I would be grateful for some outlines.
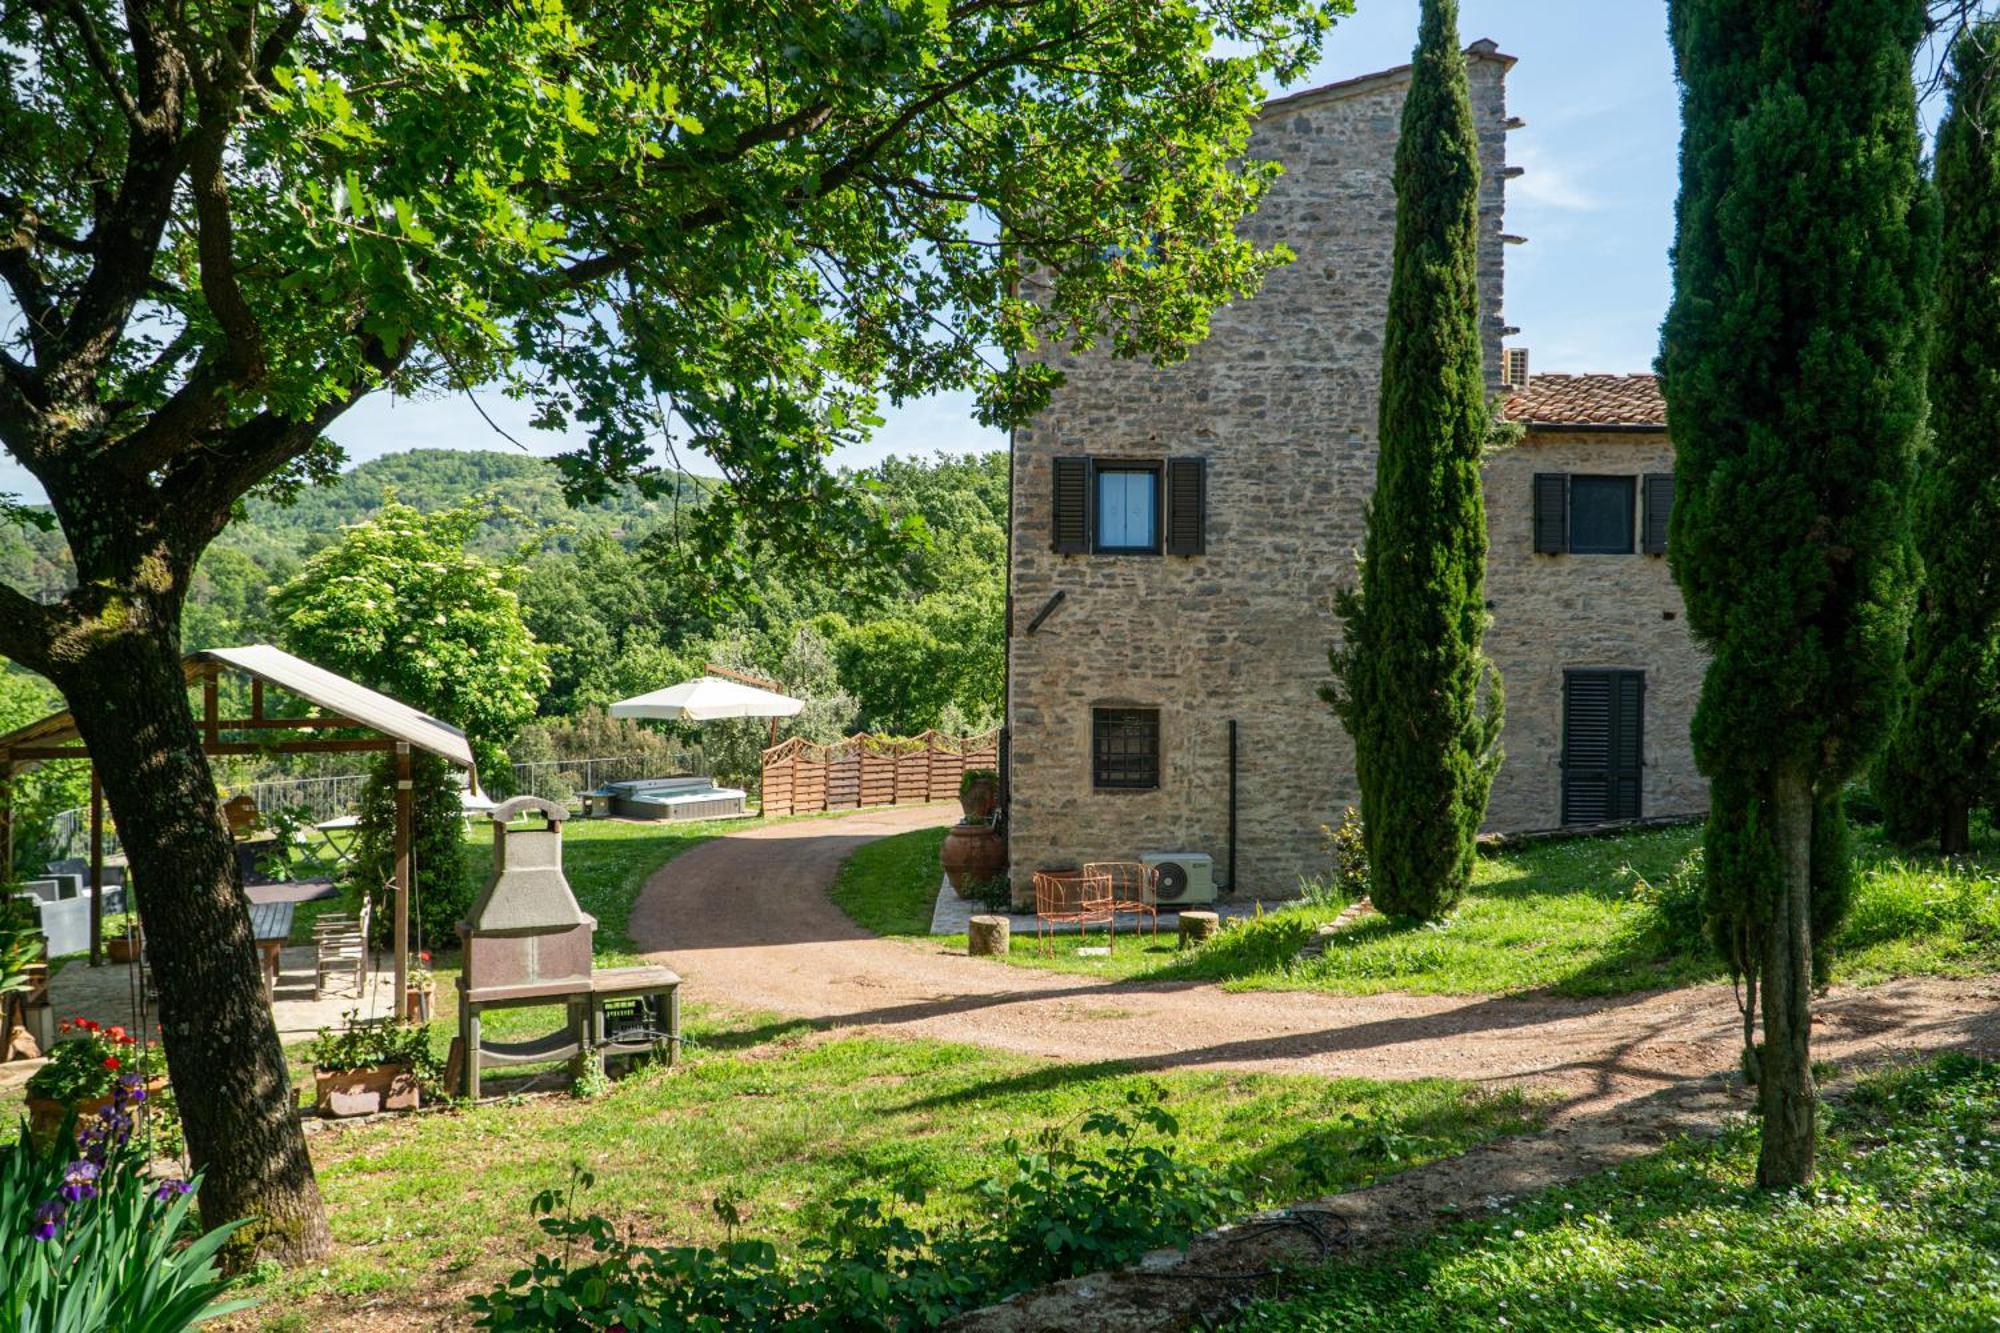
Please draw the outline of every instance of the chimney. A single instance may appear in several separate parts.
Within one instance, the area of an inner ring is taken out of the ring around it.
[[[1528,387],[1529,377],[1529,349],[1521,347],[1511,347],[1504,351],[1504,380],[1506,386],[1516,391],[1524,390]]]

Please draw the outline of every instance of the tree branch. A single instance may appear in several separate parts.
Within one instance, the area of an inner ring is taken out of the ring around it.
[[[104,46],[86,9],[78,0],[71,0],[64,10],[83,44],[88,61],[117,103],[128,122],[136,128],[143,118],[137,103],[120,78],[115,64]]]
[[[45,670],[48,660],[49,614],[47,609],[4,582],[0,582],[0,655],[38,671]]]

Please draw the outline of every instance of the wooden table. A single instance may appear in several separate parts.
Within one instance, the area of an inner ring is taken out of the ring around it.
[[[291,932],[296,905],[289,902],[268,902],[250,904],[250,916],[254,940],[262,955],[268,999],[273,998],[280,967],[280,954]]]

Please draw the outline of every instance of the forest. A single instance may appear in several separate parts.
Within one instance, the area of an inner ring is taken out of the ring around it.
[[[826,741],[859,729],[908,735],[933,727],[964,733],[997,726],[1002,692],[1007,493],[1006,455],[886,460],[849,478],[905,527],[904,554],[868,579],[801,561],[762,564],[724,585],[702,580],[681,542],[681,525],[712,488],[696,477],[662,500],[625,488],[600,503],[571,506],[546,460],[498,451],[413,450],[376,457],[286,503],[258,498],[202,559],[183,622],[187,650],[269,641],[300,650],[311,636],[287,622],[280,595],[314,560],[399,512],[449,549],[444,558],[494,572],[501,614],[526,630],[541,681],[522,724],[480,739],[515,763],[640,752],[668,755],[667,742],[601,716],[605,704],[698,674],[710,662],[773,679],[809,703],[787,732]],[[61,536],[29,525],[0,524],[0,577],[18,587],[59,590],[71,576]],[[670,738],[684,745],[702,743],[717,774],[752,782],[763,726],[725,722]],[[28,826],[82,798],[81,766],[53,764],[23,777],[17,799]],[[53,688],[14,667],[0,676],[0,730],[59,707]],[[229,786],[340,764],[337,756],[225,764]],[[391,583],[405,607],[438,590],[377,564],[365,576]],[[357,671],[395,693],[393,672]]]

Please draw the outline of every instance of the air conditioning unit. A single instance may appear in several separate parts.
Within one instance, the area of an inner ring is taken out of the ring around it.
[[[1216,896],[1212,859],[1208,854],[1192,852],[1161,852],[1142,854],[1141,861],[1158,872],[1158,902],[1160,906],[1174,908],[1214,903]]]

